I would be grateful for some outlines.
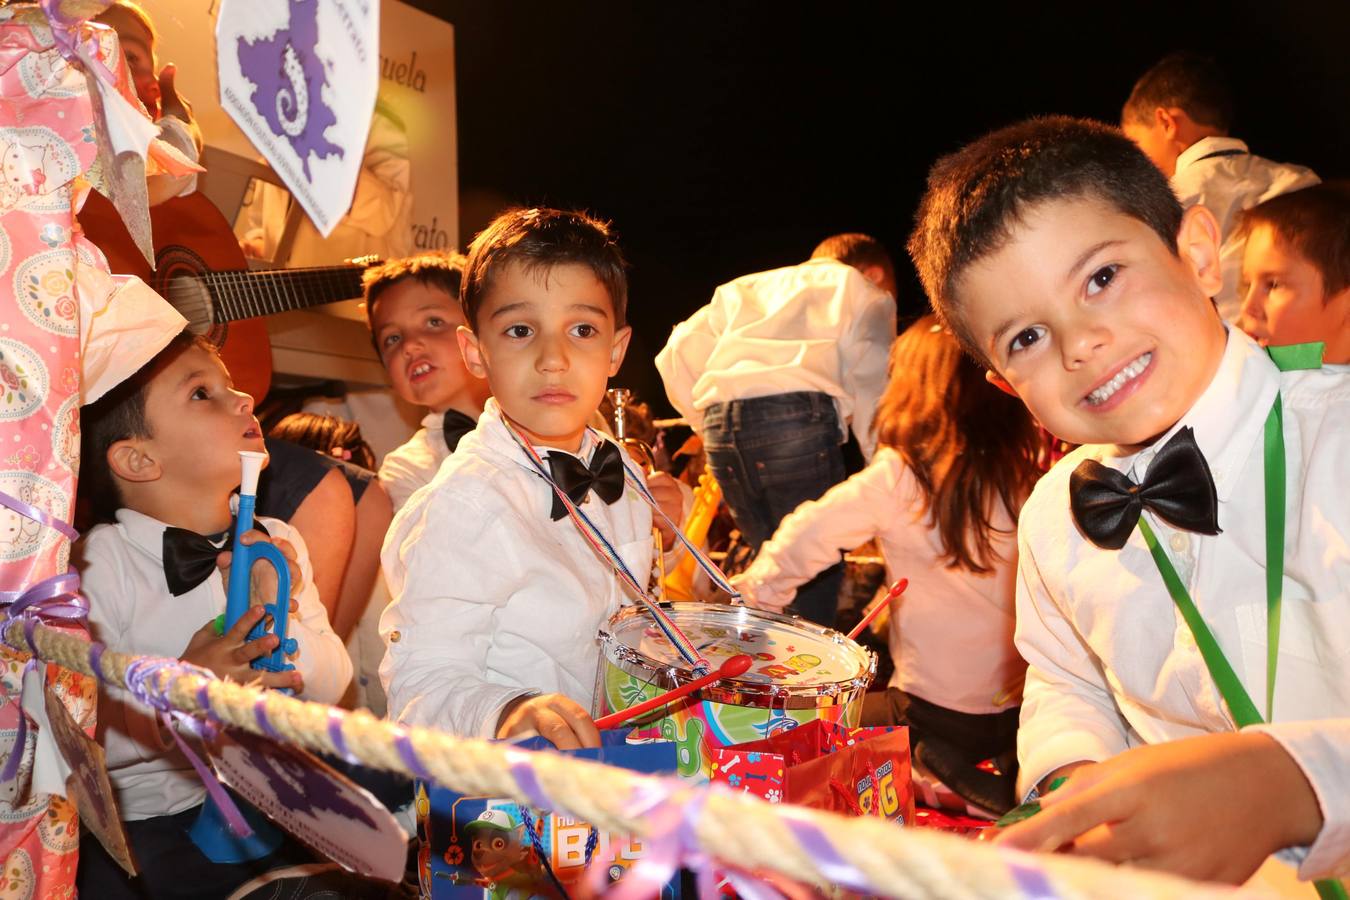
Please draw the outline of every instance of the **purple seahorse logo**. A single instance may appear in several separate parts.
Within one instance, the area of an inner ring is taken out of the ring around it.
[[[321,89],[327,83],[323,62],[316,53],[318,0],[289,0],[290,23],[288,28],[280,29],[269,37],[255,40],[237,39],[237,50],[241,73],[256,86],[252,94],[252,103],[274,134],[288,141],[302,162],[305,177],[310,179],[309,156],[343,156],[343,149],[324,138],[324,131],[336,123],[336,115],[323,101]]]

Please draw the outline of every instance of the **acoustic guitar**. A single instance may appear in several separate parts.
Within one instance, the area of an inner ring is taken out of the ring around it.
[[[262,316],[360,297],[365,263],[313,268],[248,271],[247,260],[228,221],[208,198],[197,192],[165,201],[149,210],[157,266],[151,272],[110,201],[92,190],[78,218],[85,235],[104,252],[113,273],[136,275],[148,283],[188,319],[191,332],[205,334],[215,344],[238,389],[247,392],[260,404],[270,388],[272,366],[270,342]]]

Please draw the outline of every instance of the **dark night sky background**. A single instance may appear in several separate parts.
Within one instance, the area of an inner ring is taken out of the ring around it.
[[[1167,51],[1190,48],[1214,55],[1229,73],[1239,104],[1234,133],[1261,155],[1311,166],[1324,177],[1350,177],[1350,3],[1041,3],[1024,9],[967,4],[703,2],[681,4],[417,0],[413,4],[455,25],[462,240],[466,241],[504,204],[580,206],[614,222],[632,266],[629,317],[636,334],[623,370],[615,381],[669,411],[651,360],[675,324],[707,301],[716,285],[739,275],[803,260],[821,237],[841,231],[865,231],[883,240],[898,261],[902,318],[926,308],[903,247],[931,161],[991,128],[1034,114],[1067,113],[1115,121],[1135,77]]]

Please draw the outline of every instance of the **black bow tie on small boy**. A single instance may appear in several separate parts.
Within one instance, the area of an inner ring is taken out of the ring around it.
[[[1070,496],[1073,515],[1081,531],[1098,546],[1108,549],[1121,549],[1146,508],[1179,529],[1212,535],[1221,533],[1217,521],[1217,495],[1211,472],[1190,428],[1185,426],[1157,452],[1142,483],[1136,484],[1128,476],[1094,460],[1085,460],[1073,472],[1070,483]]]
[[[547,457],[551,479],[568,497],[575,506],[581,504],[592,489],[607,504],[613,504],[622,496],[624,488],[624,468],[621,457],[622,451],[617,445],[608,441],[601,441],[593,454],[589,466],[581,462],[577,457],[561,452],[550,452]],[[556,521],[567,515],[567,509],[555,492],[550,517]]]
[[[222,551],[230,549],[233,529],[209,535],[202,535],[192,531],[168,525],[164,530],[162,556],[167,584],[172,596],[180,596],[192,590],[208,578],[216,568],[216,559]],[[255,521],[254,528],[266,534],[266,530]]]

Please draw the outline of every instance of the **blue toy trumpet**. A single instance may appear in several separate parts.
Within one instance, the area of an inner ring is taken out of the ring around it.
[[[267,455],[257,451],[240,451],[242,474],[232,550],[232,557],[222,633],[227,632],[250,607],[251,566],[259,559],[267,560],[277,572],[277,592],[273,603],[263,605],[273,622],[273,629],[280,641],[273,652],[253,661],[252,668],[275,672],[294,669],[285,659],[296,650],[296,640],[287,636],[290,589],[289,567],[284,555],[272,544],[265,541],[245,546],[241,540],[244,533],[252,529],[258,479]],[[262,858],[275,851],[282,841],[283,834],[269,823],[257,809],[246,803],[239,803],[239,810],[249,830],[243,834],[234,833],[215,801],[208,795],[188,835],[208,859],[221,864],[233,864]],[[254,640],[267,633],[266,616],[250,631],[247,640]]]
[[[224,620],[224,631],[228,631],[249,610],[251,570],[253,563],[261,558],[271,564],[277,573],[277,590],[274,602],[263,605],[267,615],[249,632],[248,641],[260,638],[269,631],[265,624],[269,616],[274,624],[271,630],[279,639],[278,646],[270,653],[252,661],[253,668],[272,672],[291,671],[295,667],[286,660],[296,652],[297,640],[288,637],[289,600],[291,591],[288,563],[281,551],[271,543],[263,542],[246,545],[242,543],[243,534],[252,529],[258,479],[267,454],[254,451],[240,451],[242,473]]]

